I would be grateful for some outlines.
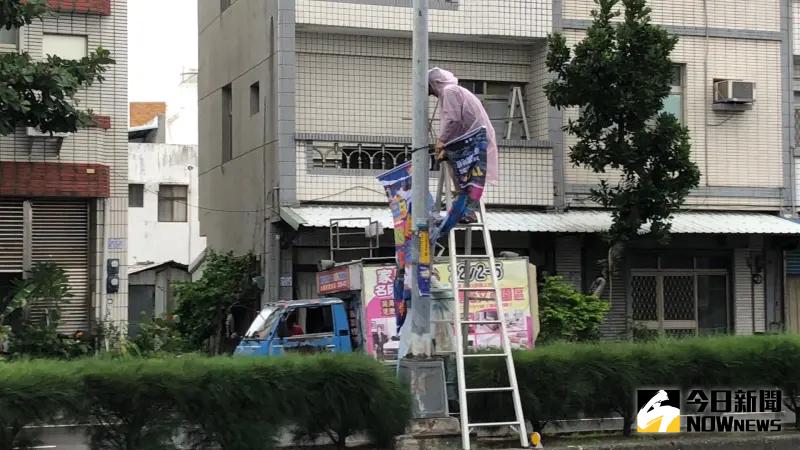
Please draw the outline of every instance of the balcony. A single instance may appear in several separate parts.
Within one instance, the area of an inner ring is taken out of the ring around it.
[[[298,201],[315,201],[337,203],[381,203],[385,201],[385,195],[376,179],[377,175],[411,159],[411,138],[328,134],[316,133],[298,133],[296,137],[297,149],[297,183]],[[493,205],[516,206],[551,206],[553,202],[552,157],[549,143],[535,140],[500,141],[500,182],[487,190],[487,203]],[[430,189],[435,191],[439,175],[436,161],[431,157],[431,171]]]

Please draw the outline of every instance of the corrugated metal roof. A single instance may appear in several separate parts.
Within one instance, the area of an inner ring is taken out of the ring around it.
[[[800,234],[800,224],[767,213],[747,212],[720,212],[688,211],[675,214],[672,223],[672,233],[684,234]],[[575,210],[561,213],[551,212],[493,209],[488,212],[487,219],[490,229],[498,231],[595,233],[607,230],[611,223],[611,217],[608,212],[593,210]],[[329,227],[331,219],[337,219],[359,217],[368,217],[378,221],[388,228],[393,225],[389,207],[348,205],[300,205],[282,208],[300,225],[308,227]],[[353,226],[362,226],[354,222]]]

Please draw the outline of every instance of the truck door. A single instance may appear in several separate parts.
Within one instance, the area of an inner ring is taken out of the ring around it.
[[[332,352],[336,351],[334,319],[331,305],[311,305],[292,308],[283,318],[279,328],[279,333],[283,352],[294,353]]]

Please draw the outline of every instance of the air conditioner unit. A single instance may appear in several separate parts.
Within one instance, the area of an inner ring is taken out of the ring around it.
[[[26,135],[30,137],[46,137],[63,138],[68,137],[72,135],[72,133],[66,132],[43,132],[37,127],[26,127]]]
[[[714,82],[714,103],[725,103],[742,104],[753,103],[755,99],[755,83],[753,82],[730,80],[720,80]]]

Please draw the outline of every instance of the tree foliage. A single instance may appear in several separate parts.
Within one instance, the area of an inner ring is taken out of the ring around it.
[[[109,64],[115,64],[108,51],[100,47],[87,56],[77,61],[64,59],[50,54],[42,61],[34,60],[28,53],[0,53],[0,136],[14,132],[17,126],[37,127],[43,132],[73,132],[92,123],[91,111],[78,108],[75,96],[82,89],[104,80],[103,76]],[[45,0],[0,0],[0,27],[10,29],[30,24],[47,13]]]
[[[177,284],[175,292],[178,300],[178,306],[175,312],[178,329],[196,350],[206,347],[210,339],[215,341],[210,353],[219,353],[224,336],[228,316],[234,307],[243,307],[252,308],[251,302],[258,297],[258,289],[251,281],[257,267],[255,257],[251,254],[243,256],[234,256],[232,252],[223,254],[209,251],[202,277],[196,281]]]
[[[539,299],[539,311],[541,330],[536,343],[545,343],[559,340],[568,341],[591,341],[599,338],[599,328],[609,309],[609,304],[605,301],[594,296],[583,294],[570,285],[564,282],[563,277],[551,276],[546,278]]]
[[[53,262],[38,262],[33,265],[27,278],[14,282],[11,295],[0,301],[0,346],[13,358],[26,357],[69,358],[83,356],[91,352],[93,345],[89,336],[64,335],[58,331],[61,323],[61,307],[73,296],[69,291],[69,281],[65,270]],[[34,307],[44,312],[40,317],[30,317]]]
[[[700,174],[698,168],[690,159],[689,131],[670,113],[660,113],[664,99],[669,95],[673,66],[669,56],[679,39],[650,22],[650,10],[645,0],[622,0],[624,15],[616,9],[621,0],[595,0],[599,9],[592,11],[593,23],[587,30],[586,38],[570,51],[563,36],[556,34],[550,37],[547,65],[556,78],[544,87],[550,103],[559,108],[578,107],[580,112],[577,119],[568,121],[564,130],[577,137],[577,143],[570,148],[571,163],[602,173],[610,168],[621,171],[621,177],[617,183],[604,181],[591,192],[591,199],[612,210],[613,222],[609,232],[612,243],[624,242],[636,237],[643,225],[650,223],[650,235],[665,238],[670,230],[669,218],[680,207],[691,190],[697,186]],[[611,21],[622,14],[622,21]]]

